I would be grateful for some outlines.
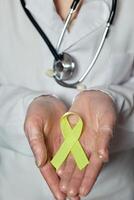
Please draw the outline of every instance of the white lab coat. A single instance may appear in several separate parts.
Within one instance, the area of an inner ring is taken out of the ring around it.
[[[33,156],[25,136],[23,126],[27,108],[33,99],[43,94],[54,94],[65,101],[66,104],[71,105],[73,99],[79,92],[75,90],[61,87],[53,80],[45,75],[46,70],[52,67],[53,63],[53,57],[40,36],[26,16],[23,10],[19,0],[0,0],[0,200],[50,200],[54,199],[51,193],[35,165]],[[111,146],[111,161],[103,169],[91,193],[84,199],[89,200],[134,200],[134,161],[133,157],[134,139],[134,52],[134,11],[133,13],[134,4],[134,0],[118,0],[116,16],[108,38],[98,59],[93,69],[84,82],[87,86],[87,89],[91,89],[100,90],[110,95],[116,103],[120,118],[116,133]],[[61,51],[65,51],[73,56],[77,61],[79,66],[79,70],[74,80],[80,76],[87,68],[93,57],[100,42],[105,25],[108,18],[111,4],[111,0],[85,0],[77,19],[72,27],[71,32],[67,32],[61,47]],[[54,5],[52,0],[26,0],[27,7],[32,13],[42,28],[55,46],[57,42],[63,26],[63,22],[56,12]]]

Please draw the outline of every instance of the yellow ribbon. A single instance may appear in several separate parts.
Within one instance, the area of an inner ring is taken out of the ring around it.
[[[54,157],[51,161],[51,164],[57,169],[61,168],[60,167],[66,159],[70,152],[71,152],[74,158],[79,169],[82,170],[88,163],[89,165],[89,161],[79,141],[78,141],[81,135],[83,127],[83,122],[81,118],[80,118],[78,114],[71,112],[66,112],[61,118],[60,123],[61,131],[65,140],[64,142],[59,149]],[[72,128],[69,123],[67,117],[71,115],[75,115],[78,117],[78,121],[74,127]]]

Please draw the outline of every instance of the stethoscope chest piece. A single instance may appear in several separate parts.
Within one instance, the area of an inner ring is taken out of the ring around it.
[[[57,61],[55,59],[53,67],[54,75],[57,78],[55,79],[66,81],[64,80],[69,80],[73,76],[75,71],[77,70],[77,66],[76,62],[73,57],[69,55],[70,54],[64,52],[61,56],[61,59]]]
[[[25,12],[43,39],[45,43],[46,43],[54,58],[53,68],[47,70],[46,75],[50,77],[53,77],[58,84],[64,87],[73,88],[80,90],[82,90],[86,89],[86,85],[82,83],[88,75],[94,66],[100,54],[105,42],[106,38],[108,37],[109,31],[115,16],[117,4],[117,0],[112,0],[112,4],[108,20],[107,20],[104,32],[103,33],[102,38],[91,63],[88,65],[87,69],[77,81],[73,82],[74,81],[69,82],[69,80],[74,78],[74,75],[77,75],[77,72],[78,68],[77,63],[74,58],[67,53],[64,52],[60,54],[60,48],[66,32],[67,28],[71,21],[74,11],[76,10],[80,0],[73,0],[72,4],[70,8],[63,28],[58,42],[56,48],[54,47],[52,43],[47,36],[43,31],[30,12],[26,7],[25,4],[25,0],[20,0]]]

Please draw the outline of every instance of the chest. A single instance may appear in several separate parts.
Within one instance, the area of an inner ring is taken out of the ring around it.
[[[51,90],[53,89],[54,80],[48,78],[45,74],[46,71],[53,66],[53,56],[40,36],[28,19],[25,14],[18,0],[18,5],[14,2],[11,6],[8,1],[7,9],[8,17],[4,17],[1,21],[2,30],[0,36],[2,47],[0,51],[1,60],[0,58],[1,76],[3,81],[15,84],[20,84],[27,87],[32,87],[36,89],[41,89],[45,87]],[[123,82],[130,77],[133,60],[133,55],[131,52],[133,48],[131,45],[133,39],[130,35],[129,25],[130,21],[128,21],[128,29],[122,26],[118,27],[120,23],[120,16],[112,28],[99,57],[96,62],[93,69],[85,81],[88,86],[92,86],[115,83],[114,84]],[[67,32],[61,47],[61,51],[65,51],[70,54],[77,60],[79,70],[73,81],[76,81],[85,71],[91,62],[95,54],[101,40],[105,25],[105,20],[101,20],[108,16],[108,8],[106,5],[102,6],[107,16],[97,17],[102,13],[98,10],[90,15],[88,15],[87,5],[85,5],[79,13],[79,17],[70,34]],[[36,18],[45,32],[48,33],[47,34],[55,47],[63,26],[62,21],[55,21],[59,19],[55,17],[54,21],[57,25],[50,27],[37,15]],[[15,9],[11,9],[13,5]],[[49,86],[45,84],[49,82]],[[123,36],[121,37],[122,32]]]

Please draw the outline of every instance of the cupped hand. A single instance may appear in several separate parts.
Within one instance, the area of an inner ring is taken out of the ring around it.
[[[61,191],[65,193],[72,199],[76,196],[86,196],[91,190],[96,181],[97,178],[103,166],[104,162],[108,162],[109,158],[109,147],[111,139],[112,139],[117,119],[117,115],[115,106],[111,98],[106,94],[100,91],[84,91],[79,94],[76,98],[73,104],[70,109],[71,112],[77,112],[82,119],[84,123],[84,127],[83,132],[80,139],[80,142],[88,157],[90,162],[88,166],[84,169],[80,171],[76,165],[75,161],[71,154],[70,154],[63,167],[57,171],[60,177],[61,177],[60,186]],[[76,117],[70,117],[69,119],[71,126],[78,122]]]
[[[61,143],[62,137],[59,127],[59,121],[61,117],[67,110],[67,109],[63,102],[56,98],[52,96],[43,96],[36,98],[30,105],[27,112],[24,128],[27,137],[32,150],[35,157],[36,163],[50,188],[54,195],[57,200],[64,200],[65,198],[65,194],[64,194],[60,191],[59,184],[59,178],[49,161],[50,161]]]

